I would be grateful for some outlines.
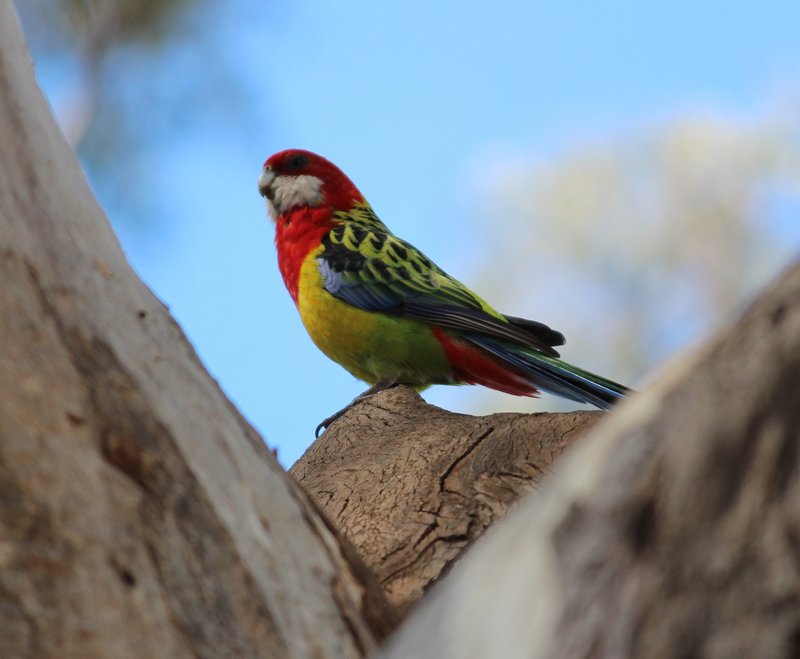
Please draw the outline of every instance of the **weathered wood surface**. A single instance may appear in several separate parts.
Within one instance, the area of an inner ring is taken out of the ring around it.
[[[426,404],[416,393],[405,387],[395,387],[358,404],[331,426],[289,470],[339,529],[350,540],[379,579],[390,601],[401,613],[420,598],[431,584],[441,577],[468,546],[494,521],[502,517],[521,494],[531,491],[565,448],[603,416],[603,412],[579,412],[563,414],[497,414],[481,417],[456,414]]]
[[[381,598],[299,488],[285,474],[261,440],[225,398],[165,308],[133,273],[34,81],[32,67],[11,1],[0,0],[0,415],[0,657],[104,657],[362,657],[374,644],[374,630],[381,630]]]
[[[800,653],[800,317],[800,261],[759,297],[741,318],[696,353],[669,367],[655,384],[619,408],[565,456],[537,495],[524,501],[481,541],[411,616],[384,656],[448,659],[570,657],[797,657]]]

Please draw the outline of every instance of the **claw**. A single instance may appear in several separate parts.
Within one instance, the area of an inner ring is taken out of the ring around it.
[[[315,430],[315,439],[319,437],[322,431],[329,426],[346,412],[351,407],[353,403],[334,414],[328,417],[318,424]]]
[[[357,396],[346,406],[340,410],[319,423],[315,430],[315,439],[319,437],[323,430],[328,428],[331,424],[342,416],[355,405],[367,399],[384,390],[391,388],[397,384],[394,380],[390,381],[379,382]]]

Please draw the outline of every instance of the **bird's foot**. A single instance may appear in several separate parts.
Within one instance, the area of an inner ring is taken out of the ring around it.
[[[321,422],[318,425],[315,430],[315,438],[319,438],[319,437],[323,430],[327,429],[331,424],[339,418],[352,407],[355,403],[355,401],[349,404],[345,407],[332,415],[326,418]]]
[[[319,437],[323,430],[328,428],[332,423],[338,419],[354,406],[359,403],[364,401],[379,393],[396,385],[396,381],[389,381],[387,382],[379,382],[357,396],[346,406],[334,414],[323,420],[315,429],[315,438]]]

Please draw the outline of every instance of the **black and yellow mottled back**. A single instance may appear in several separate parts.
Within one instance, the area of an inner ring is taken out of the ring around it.
[[[543,324],[504,316],[436,265],[415,247],[392,234],[365,202],[346,213],[340,212],[334,215],[335,226],[322,238],[323,251],[316,258],[328,292],[340,299],[363,310],[389,313],[417,320],[453,330],[479,333],[514,342],[551,356],[558,356],[552,346],[563,344],[563,336]]]

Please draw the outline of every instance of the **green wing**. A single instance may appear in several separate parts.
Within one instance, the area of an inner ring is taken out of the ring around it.
[[[493,337],[514,342],[554,357],[559,355],[551,346],[564,344],[564,338],[561,334],[538,322],[504,316],[493,309],[484,301],[442,270],[413,246],[392,234],[367,207],[350,214],[337,216],[343,223],[335,226],[322,240],[323,250],[317,259],[326,290],[336,297],[360,309],[389,313],[453,330]]]

